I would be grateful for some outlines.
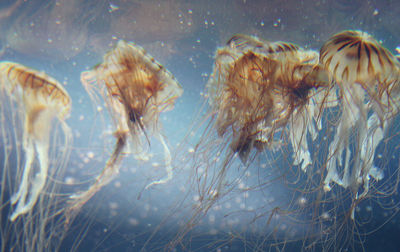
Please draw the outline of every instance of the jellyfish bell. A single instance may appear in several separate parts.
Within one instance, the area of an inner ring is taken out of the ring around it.
[[[273,42],[266,41],[254,36],[250,36],[242,34],[236,34],[228,40],[227,44],[230,48],[238,50],[242,52],[251,51],[262,54],[268,55],[272,58],[277,58],[282,57],[293,56],[297,54],[299,47],[294,44],[281,41]],[[312,55],[311,58],[315,58]]]
[[[323,45],[320,52],[320,64],[327,70],[334,80],[338,88],[338,93],[340,100],[341,115],[338,124],[335,137],[329,147],[329,152],[326,166],[327,172],[324,182],[324,191],[330,191],[332,182],[346,188],[351,186],[356,198],[361,198],[368,193],[371,178],[378,180],[383,179],[383,171],[374,166],[374,158],[377,147],[384,137],[389,124],[398,113],[399,105],[399,64],[394,56],[370,35],[364,32],[347,30],[336,34]],[[356,149],[352,154],[350,139],[354,135]]]
[[[146,188],[156,184],[166,183],[172,178],[171,155],[165,139],[161,132],[161,126],[159,118],[161,112],[172,110],[175,100],[184,93],[181,87],[169,71],[159,64],[140,47],[134,44],[120,40],[114,49],[104,55],[103,62],[91,70],[83,72],[81,76],[82,83],[92,98],[96,100],[95,90],[96,88],[105,101],[116,128],[114,135],[118,139],[112,154],[101,174],[97,177],[97,181],[88,190],[73,197],[72,208],[78,209],[88,200],[103,186],[109,183],[119,171],[119,165],[124,153],[133,153],[136,159],[148,159],[147,151],[149,150],[151,136],[158,138],[164,149],[167,177],[148,184]]]
[[[16,208],[10,218],[13,222],[19,216],[26,213],[32,209],[37,201],[41,192],[45,185],[49,166],[48,154],[52,119],[57,118],[60,123],[65,136],[65,142],[66,148],[70,143],[71,136],[69,128],[65,122],[65,118],[69,115],[71,107],[71,100],[65,89],[56,80],[45,74],[28,68],[17,63],[9,62],[1,62],[0,65],[1,90],[2,94],[8,96],[15,104],[18,111],[17,113],[23,126],[22,148],[25,154],[25,165],[19,189],[11,198],[12,205],[17,204]],[[39,162],[40,170],[32,179],[32,170],[36,154]]]

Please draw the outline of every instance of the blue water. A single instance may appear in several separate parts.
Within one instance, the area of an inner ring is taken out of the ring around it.
[[[145,185],[164,176],[162,147],[155,141],[152,147],[154,158],[147,162],[140,162],[131,157],[125,157],[118,177],[94,196],[81,210],[61,240],[57,237],[59,251],[152,251],[169,250],[168,245],[185,226],[192,213],[191,204],[198,201],[190,179],[194,171],[190,164],[190,150],[202,136],[204,126],[190,134],[191,127],[199,125],[205,114],[204,103],[205,85],[213,68],[215,50],[236,33],[255,35],[269,41],[289,41],[305,48],[317,50],[333,34],[346,29],[361,29],[371,34],[395,55],[400,45],[400,3],[396,1],[297,1],[287,0],[277,1],[245,0],[191,1],[187,0],[151,1],[60,0],[54,1],[30,0],[25,1],[1,0],[0,5],[0,43],[2,50],[1,60],[14,61],[45,72],[64,84],[72,99],[72,113],[67,122],[72,129],[74,138],[70,160],[63,179],[73,179],[75,186],[62,186],[62,192],[69,194],[86,189],[101,171],[113,148],[112,122],[103,103],[98,104],[104,110],[99,113],[80,82],[80,73],[101,62],[102,56],[120,39],[132,41],[143,47],[172,73],[184,89],[184,95],[178,99],[174,109],[161,115],[162,130],[167,138],[174,158],[175,177],[166,184],[143,190]],[[400,216],[398,215],[400,199],[397,193],[383,199],[375,194],[360,204],[356,210],[358,225],[350,225],[319,240],[313,238],[335,222],[330,218],[327,222],[312,221],[312,207],[297,215],[293,221],[290,216],[270,217],[276,207],[287,205],[305,195],[295,189],[305,185],[303,173],[297,185],[279,180],[277,166],[290,170],[298,168],[287,166],[288,151],[264,152],[240,180],[234,190],[212,208],[172,251],[267,251],[276,247],[286,251],[312,250],[319,251],[328,247],[328,251],[400,251]],[[397,170],[399,157],[395,137],[391,140],[383,162],[378,157],[374,163],[384,165],[385,178],[393,185],[395,178],[389,176]],[[7,220],[8,208],[3,208],[2,230],[10,230]],[[228,174],[233,181],[242,174],[239,168]],[[17,252],[24,241],[10,242]],[[264,187],[257,187],[267,179],[274,180]],[[396,136],[398,127],[393,127],[388,135]],[[339,196],[347,194],[345,190],[339,189],[334,192]],[[307,203],[317,201],[317,195],[312,194]],[[327,209],[335,207],[333,201],[324,205]],[[345,212],[337,209],[333,212],[339,216]],[[326,241],[334,237],[333,242]]]

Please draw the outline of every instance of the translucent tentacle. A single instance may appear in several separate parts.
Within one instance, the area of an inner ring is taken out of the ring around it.
[[[35,145],[38,156],[40,167],[40,171],[36,174],[32,184],[31,186],[31,190],[28,202],[26,203],[25,207],[27,211],[33,207],[37,201],[40,193],[43,189],[44,188],[47,177],[49,164],[48,157],[48,150],[49,146],[48,143],[39,142],[35,142]]]
[[[173,172],[171,162],[171,156],[170,151],[163,135],[162,134],[158,134],[159,141],[160,141],[163,146],[164,150],[165,160],[165,164],[167,173],[167,177],[164,178],[156,181],[154,181],[149,184],[144,188],[147,189],[153,185],[158,184],[163,184],[167,182],[172,179],[173,175]]]
[[[32,168],[33,163],[35,156],[34,147],[31,139],[27,139],[24,143],[24,149],[26,156],[25,165],[21,182],[18,192],[11,197],[11,202],[13,205],[17,203],[18,202],[17,206],[10,218],[11,221],[13,221],[20,215],[25,213],[29,210],[25,206],[25,202],[28,191],[29,183],[28,185],[28,180],[30,172]]]

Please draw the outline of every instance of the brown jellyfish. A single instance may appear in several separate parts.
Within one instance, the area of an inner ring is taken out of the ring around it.
[[[172,109],[177,98],[182,95],[183,91],[181,87],[169,71],[159,64],[140,47],[132,43],[120,40],[114,49],[104,55],[103,62],[89,71],[83,72],[81,76],[81,81],[91,97],[95,97],[94,89],[97,89],[106,102],[110,114],[113,119],[116,129],[114,134],[116,138],[116,143],[112,154],[101,174],[97,178],[95,183],[86,191],[74,196],[71,209],[78,209],[86,202],[102,187],[110,182],[119,171],[119,166],[122,159],[122,152],[133,153],[136,159],[148,159],[147,150],[150,145],[150,135],[158,138],[164,148],[167,177],[148,184],[146,189],[155,184],[165,183],[172,178],[171,155],[164,137],[161,132],[161,125],[159,121],[160,113]]]
[[[293,150],[293,163],[304,170],[312,163],[307,140],[308,133],[314,140],[318,133],[320,113],[329,102],[322,101],[333,101],[337,98],[328,92],[320,91],[330,87],[328,75],[318,63],[318,53],[311,50],[305,50],[291,43],[262,41],[257,38],[244,35],[234,35],[225,46],[216,50],[214,70],[206,86],[208,101],[210,107],[205,120],[207,124],[200,140],[192,151],[195,159],[194,167],[196,171],[195,182],[198,186],[201,204],[196,215],[206,212],[219,198],[230,191],[234,186],[235,182],[229,183],[227,176],[233,166],[238,166],[237,170],[245,170],[259,154],[267,149],[274,150],[281,147],[283,143],[290,142]],[[240,162],[236,162],[236,156],[240,158]]]
[[[318,63],[318,54],[312,50],[306,51],[293,44],[284,42],[271,42],[262,41],[257,38],[243,35],[235,35],[228,42],[227,46],[217,50],[214,72],[208,84],[208,91],[213,112],[216,114],[215,125],[219,136],[229,135],[231,149],[238,153],[243,162],[247,161],[250,152],[253,147],[261,151],[264,147],[273,148],[281,143],[277,136],[288,130],[294,152],[295,164],[302,164],[303,170],[312,163],[307,145],[306,136],[308,131],[314,139],[317,133],[313,119],[320,109],[317,103],[320,95],[316,90],[320,87],[326,87],[329,83],[329,79],[326,73]]]
[[[370,179],[379,180],[383,178],[383,171],[374,166],[373,162],[376,148],[383,138],[386,130],[399,109],[399,63],[394,56],[370,35],[364,32],[347,30],[339,33],[330,38],[322,47],[320,51],[320,63],[329,73],[336,83],[340,99],[341,115],[337,127],[336,134],[330,146],[326,167],[327,171],[324,182],[324,191],[330,191],[332,182],[346,188],[351,187],[355,195],[355,199],[360,199],[368,193]],[[356,149],[351,154],[350,141],[351,136],[354,136]],[[364,191],[360,191],[361,185]]]
[[[13,221],[19,216],[27,213],[34,207],[45,185],[48,174],[49,164],[49,158],[50,134],[52,130],[52,121],[56,118],[59,122],[65,136],[65,154],[71,142],[71,135],[70,130],[65,121],[71,110],[71,99],[66,91],[59,82],[45,74],[16,63],[10,62],[0,62],[0,87],[2,111],[2,118],[7,109],[13,113],[12,119],[2,123],[12,123],[13,130],[15,134],[8,136],[5,129],[5,125],[2,125],[2,136],[11,139],[18,139],[20,133],[16,130],[22,127],[22,150],[25,158],[23,172],[18,191],[13,194],[11,198],[11,205],[17,205],[9,219]],[[39,172],[34,176],[32,176],[35,160],[36,156],[39,162]],[[19,148],[16,153],[19,159],[21,155]],[[6,104],[6,100],[10,100],[9,107]],[[66,153],[63,158],[67,157]]]

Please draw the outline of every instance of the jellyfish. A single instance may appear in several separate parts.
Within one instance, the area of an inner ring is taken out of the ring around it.
[[[371,36],[367,32],[347,30],[339,33],[330,38],[322,47],[320,51],[320,64],[330,73],[338,89],[339,104],[341,113],[334,138],[329,147],[328,159],[326,165],[327,173],[324,180],[324,191],[330,191],[333,182],[345,188],[350,187],[353,191],[356,199],[361,199],[368,193],[370,180],[372,178],[377,181],[381,180],[384,175],[383,171],[374,165],[374,158],[377,147],[384,137],[388,127],[398,113],[399,107],[399,63],[394,56]],[[352,152],[350,139],[354,139],[355,150]]]
[[[206,85],[206,99],[207,113],[199,120],[204,122],[204,130],[200,132],[200,138],[191,152],[192,158],[190,165],[194,173],[191,184],[196,194],[193,211],[182,230],[171,243],[171,249],[179,244],[188,232],[202,220],[216,204],[220,204],[232,196],[231,192],[248,191],[240,187],[240,182],[247,178],[246,173],[251,173],[255,167],[259,167],[257,161],[266,162],[267,153],[281,150],[290,145],[293,154],[291,162],[303,170],[307,169],[313,161],[309,151],[307,138],[315,139],[318,133],[320,113],[328,103],[323,100],[336,100],[330,92],[330,79],[327,72],[318,62],[318,53],[312,50],[306,50],[289,42],[268,42],[255,37],[238,34],[228,40],[227,45],[216,50],[213,71]],[[263,187],[264,180],[259,185],[249,184],[249,190]],[[276,177],[282,177],[285,171],[277,169]],[[196,128],[199,123],[195,120]]]
[[[153,185],[165,183],[173,177],[170,151],[161,130],[159,119],[160,113],[172,109],[175,101],[184,92],[170,72],[152,58],[140,47],[132,43],[120,40],[114,48],[104,56],[103,62],[92,70],[81,73],[81,81],[91,97],[95,100],[94,88],[98,89],[105,101],[112,117],[116,128],[114,135],[117,140],[112,154],[101,174],[97,178],[95,183],[86,191],[78,195],[74,195],[71,210],[78,209],[102,187],[110,182],[119,172],[119,166],[124,153],[132,153],[136,159],[149,159],[147,152],[150,146],[150,136],[157,137],[164,149],[167,177],[150,183],[145,187],[148,188]]]
[[[6,109],[12,110],[13,114],[11,123],[13,123],[14,131],[22,126],[22,148],[25,156],[23,172],[18,191],[13,194],[10,200],[12,205],[17,205],[10,217],[10,221],[14,221],[21,215],[23,215],[32,210],[38,199],[45,185],[48,174],[49,164],[49,160],[50,134],[52,130],[52,120],[57,119],[60,124],[65,136],[65,147],[64,152],[67,153],[66,148],[70,145],[71,137],[70,129],[65,121],[71,110],[71,99],[66,91],[59,82],[45,74],[16,63],[4,61],[0,63],[0,90],[2,98],[2,106],[7,106],[4,100],[9,99],[11,108],[3,107],[2,112],[4,113]],[[32,176],[36,156],[39,163],[39,172]],[[19,132],[15,132],[16,135],[12,138],[18,139]],[[3,127],[3,137],[6,137],[6,133]]]
[[[321,108],[317,104],[321,92],[317,93],[318,88],[328,86],[329,79],[323,68],[318,65],[318,54],[312,50],[306,51],[293,44],[284,42],[270,42],[262,41],[257,38],[243,35],[236,35],[228,41],[228,46],[217,50],[214,71],[209,83],[207,84],[212,113],[215,117],[214,125],[219,137],[227,137],[232,153],[237,153],[244,164],[248,161],[251,150],[275,149],[282,144],[282,137],[287,131],[294,150],[294,163],[301,166],[304,171],[311,162],[311,158],[307,148],[306,134],[310,133],[314,139],[317,133],[315,117],[316,118]]]
[[[228,43],[233,50],[238,50],[242,53],[247,52],[258,54],[264,57],[264,62],[268,62],[271,68],[266,72],[264,67],[258,63],[256,68],[249,68],[258,72],[257,67],[261,68],[264,76],[259,76],[259,80],[263,80],[270,84],[270,89],[266,93],[266,97],[270,97],[268,103],[262,105],[265,111],[262,119],[262,123],[257,126],[259,133],[259,137],[271,150],[281,144],[274,139],[281,132],[287,131],[293,150],[294,165],[299,165],[304,172],[312,162],[308,148],[306,133],[310,134],[313,140],[317,137],[317,133],[321,126],[320,116],[323,110],[336,105],[336,95],[328,90],[330,80],[328,74],[322,66],[318,64],[318,53],[311,50],[305,50],[291,43],[283,42],[271,42],[263,41],[255,37],[251,37],[243,35],[235,35],[230,39]],[[235,78],[244,77],[237,72],[237,64],[242,60],[237,60],[231,72]]]
[[[212,206],[231,191],[237,189],[237,182],[249,169],[255,160],[267,151],[277,151],[289,142],[293,150],[293,163],[305,171],[312,161],[308,147],[307,135],[314,139],[318,132],[320,114],[326,104],[323,100],[334,100],[329,92],[320,91],[330,88],[329,76],[322,66],[318,64],[318,52],[303,49],[294,44],[280,41],[276,42],[263,41],[258,38],[239,34],[234,36],[228,41],[227,45],[216,50],[214,68],[206,87],[207,104],[209,105],[206,117],[201,119],[205,124],[205,128],[192,151],[193,159],[191,165],[194,172],[192,184],[198,195],[199,202],[195,205],[193,214],[187,223],[187,230],[183,230],[182,236],[204,216]]]

